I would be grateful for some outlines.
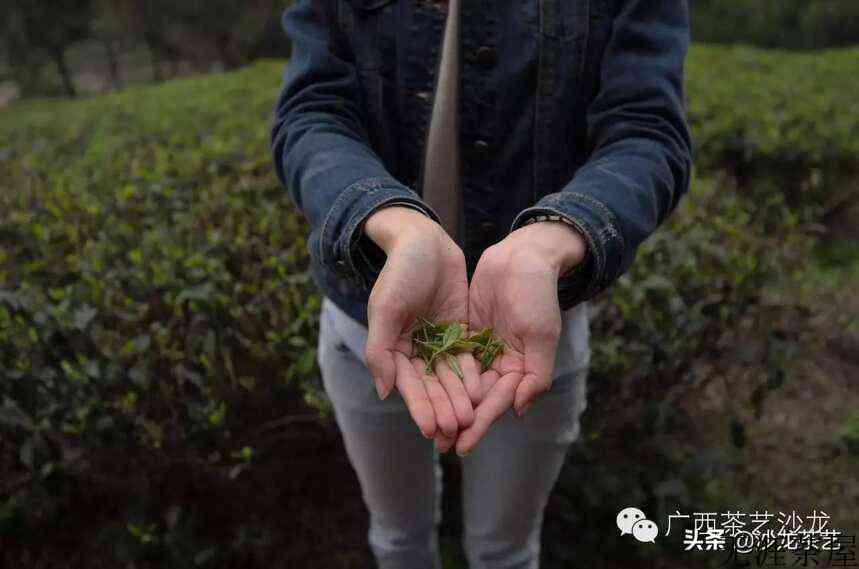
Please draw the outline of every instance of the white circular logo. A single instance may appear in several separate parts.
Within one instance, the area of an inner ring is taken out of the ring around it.
[[[658,528],[655,522],[647,519],[641,519],[633,525],[632,532],[634,536],[638,541],[655,543],[655,538],[658,533]]]
[[[633,525],[637,522],[646,518],[646,517],[642,510],[634,507],[626,507],[618,513],[616,520],[617,526],[620,530],[622,535],[631,534]]]

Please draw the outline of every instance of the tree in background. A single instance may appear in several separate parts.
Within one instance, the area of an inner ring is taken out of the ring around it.
[[[178,3],[167,0],[152,0],[143,3],[131,1],[133,17],[127,26],[131,35],[141,38],[148,48],[152,58],[156,81],[163,78],[162,63],[169,62],[172,76],[178,74],[179,61],[188,61],[195,70],[207,72],[212,62],[220,62],[224,69],[235,69],[262,55],[279,54],[284,57],[288,52],[287,40],[279,25],[281,11],[289,3],[285,0],[248,0],[244,2],[233,0],[190,0]]]
[[[805,16],[803,26],[814,45],[854,45],[859,42],[859,0],[818,0],[811,5]]]
[[[36,93],[40,90],[39,79],[39,72],[45,61],[44,55],[28,48],[28,44],[21,21],[22,17],[20,10],[10,4],[0,3],[0,49],[8,69],[8,78],[16,83],[22,96],[28,96]]]
[[[266,44],[276,43],[283,47],[282,55],[286,55],[286,39],[279,27],[281,10],[288,4],[285,0],[249,0],[240,3],[233,0],[188,0],[175,8],[174,21],[179,23],[183,36],[190,39],[189,48],[197,60],[210,61],[219,61],[226,70],[234,69],[258,57]]]
[[[137,7],[139,3],[132,0],[94,0],[94,19],[92,25],[93,36],[104,46],[105,54],[107,59],[108,81],[113,90],[120,90],[122,86],[122,81],[120,65],[120,54],[131,45],[129,40],[134,38],[133,32],[137,25]]]
[[[178,31],[178,16],[181,9],[177,3],[166,0],[150,0],[146,2],[136,2],[131,0],[133,19],[129,26],[131,34],[140,38],[148,48],[153,66],[153,77],[156,82],[164,79],[163,66],[165,62],[169,63],[172,75],[178,75],[178,65],[182,56],[183,48],[187,52],[189,42],[182,42],[181,35]]]
[[[96,40],[104,48],[87,51],[86,56],[106,62],[104,74],[109,85],[116,90],[123,86],[121,55],[145,52],[152,60],[152,77],[157,81],[180,74],[183,64],[198,72],[208,72],[214,68],[234,69],[260,57],[286,57],[289,53],[288,41],[280,26],[280,15],[292,0],[145,0],[70,0],[60,3],[48,3],[41,0],[18,0],[14,2],[0,1],[0,59],[9,61],[8,76],[17,83],[22,96],[51,93],[60,85],[62,91],[71,96],[75,94],[74,70],[70,70],[65,55],[70,46],[85,39]],[[698,41],[724,43],[749,43],[768,47],[807,49],[859,43],[859,0],[692,0],[693,38]],[[45,75],[50,63],[56,68],[59,81]]]
[[[70,97],[76,96],[76,89],[64,54],[69,46],[90,36],[94,11],[91,0],[69,0],[59,3],[47,3],[36,0],[18,0],[10,5],[4,2],[0,10],[0,25],[13,76],[18,80],[21,90],[25,92],[36,87],[40,70],[46,62],[53,62],[56,66],[63,90]]]

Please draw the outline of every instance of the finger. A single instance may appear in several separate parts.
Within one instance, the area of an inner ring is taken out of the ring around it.
[[[540,395],[546,392],[548,389],[539,384],[532,376],[524,379],[517,388],[514,399],[513,407],[518,417],[523,417],[529,408],[532,402]]]
[[[517,389],[514,404],[514,408],[517,414],[521,416],[523,408],[535,398],[550,389],[557,347],[557,334],[545,334],[532,338],[525,338],[524,367],[523,380]]]
[[[516,388],[523,377],[518,373],[509,373],[499,378],[482,402],[475,410],[475,418],[473,424],[459,434],[456,444],[456,451],[459,456],[466,456],[488,431],[492,424],[506,412],[512,405]]]
[[[420,376],[415,370],[413,364],[404,354],[396,352],[395,356],[397,365],[396,386],[404,400],[413,420],[425,437],[430,438],[436,433],[437,424],[433,407]]]
[[[480,375],[480,398],[481,402],[492,388],[502,376],[499,372],[493,369],[490,369]]]
[[[425,390],[435,413],[436,423],[439,429],[437,433],[441,432],[448,436],[455,436],[459,429],[457,418],[453,406],[447,393],[435,373],[427,373],[426,369],[426,364],[422,358],[416,357],[411,359],[412,365],[415,372],[423,381]]]
[[[471,425],[473,421],[474,413],[472,402],[463,382],[446,361],[441,361],[436,366],[436,375],[442,386],[445,390],[453,407],[459,429],[464,429]],[[465,370],[461,369],[464,375]],[[458,357],[456,361],[461,361]]]
[[[434,440],[435,448],[441,453],[443,454],[449,451],[454,445],[456,441],[456,437],[448,437],[440,431],[435,435]]]
[[[373,298],[368,304],[368,335],[365,348],[365,358],[366,364],[374,380],[379,398],[384,399],[388,396],[396,381],[397,371],[397,363],[394,352],[401,337],[402,323],[393,303]]]
[[[430,374],[424,373],[422,379],[426,393],[431,403],[435,416],[437,426],[444,434],[450,437],[456,436],[459,426],[455,412],[449,396],[435,374]]]
[[[491,363],[491,367],[480,375],[480,388],[481,392],[480,399],[484,399],[489,392],[501,377],[511,373],[518,373],[521,377],[521,372],[522,368],[520,359],[506,349]]]
[[[456,355],[463,375],[462,384],[473,406],[478,405],[485,392],[482,387],[481,380],[480,367],[477,361],[471,353],[466,352]]]

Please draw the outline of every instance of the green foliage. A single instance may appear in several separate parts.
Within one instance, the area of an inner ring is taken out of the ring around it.
[[[822,220],[857,200],[856,181],[859,169],[859,113],[851,95],[859,88],[859,48],[802,54],[738,47],[695,45],[688,60],[688,111],[693,130],[697,167],[704,172],[719,170],[728,172],[746,194],[757,199],[782,192],[789,204],[809,219]]]
[[[786,364],[806,328],[804,324],[808,311],[804,300],[808,292],[804,277],[810,261],[813,241],[806,236],[797,216],[789,210],[778,193],[760,204],[743,198],[725,181],[699,180],[670,221],[644,245],[636,265],[614,285],[611,293],[603,302],[594,325],[595,335],[611,341],[598,343],[594,350],[595,373],[634,380],[662,381],[666,388],[677,389],[677,385],[696,384],[729,374],[733,366],[760,365],[761,388],[777,387],[787,370]],[[748,407],[758,415],[762,395],[756,392]],[[669,408],[659,409],[663,421]]]
[[[87,37],[90,30],[90,22],[93,16],[93,6],[91,0],[76,0],[57,3],[48,3],[37,0],[18,0],[17,2],[0,4],[0,53],[5,53],[10,61],[13,74],[23,92],[27,93],[37,88],[38,70],[46,60],[56,63],[66,93],[72,97],[76,93],[65,62],[64,53],[68,46]]]
[[[427,373],[432,373],[436,360],[443,356],[459,378],[463,379],[462,371],[454,354],[465,351],[472,352],[481,365],[481,372],[488,370],[493,362],[503,351],[504,343],[495,337],[491,328],[485,328],[478,332],[474,332],[467,336],[463,336],[466,331],[463,325],[458,323],[442,324],[429,321],[421,317],[412,330],[412,338],[416,349],[417,355],[425,361]]]
[[[297,393],[313,404],[325,402],[315,386],[318,296],[307,274],[306,227],[273,176],[267,138],[284,63],[264,62],[237,73],[184,80],[73,103],[18,104],[0,115],[0,226],[0,472],[0,532],[37,533],[61,517],[59,496],[83,482],[93,489],[121,481],[109,494],[116,506],[100,537],[115,546],[115,558],[124,565],[156,554],[166,566],[200,566],[234,545],[194,533],[194,512],[169,503],[165,511],[147,511],[139,503],[157,491],[146,480],[202,471],[227,482],[250,471],[266,447],[248,433],[297,406]],[[830,52],[821,58],[697,45],[690,59],[690,107],[700,168],[705,174],[663,230],[646,243],[636,264],[595,307],[592,403],[584,434],[560,486],[574,525],[577,511],[591,514],[579,527],[575,556],[589,539],[598,545],[621,497],[657,513],[678,502],[701,508],[725,491],[710,476],[725,454],[746,441],[745,425],[759,413],[768,393],[789,379],[789,363],[807,338],[808,325],[801,284],[813,240],[806,236],[808,215],[792,208],[781,184],[785,170],[816,189],[812,203],[834,190],[835,172],[855,168],[858,117],[847,101],[850,88],[820,88],[834,80],[853,81],[856,51]],[[681,402],[720,382],[732,395],[719,427],[728,448],[701,452],[663,441],[694,423]]]
[[[252,453],[230,436],[247,418],[233,411],[259,399],[269,417],[283,415],[298,388],[314,377],[318,297],[308,275],[304,224],[272,174],[268,135],[282,63],[267,63],[234,75],[188,80],[70,104],[44,104],[24,113],[10,112],[0,115],[0,137],[9,144],[0,149],[0,466],[0,507],[5,507],[1,522],[35,526],[50,519],[59,503],[40,509],[33,506],[47,486],[64,483],[81,471],[81,455],[96,468],[100,457],[121,468],[116,448],[122,448],[129,468],[142,457],[155,456],[161,469],[190,462],[207,471],[249,464]],[[147,526],[134,526],[138,541],[157,541]],[[126,474],[132,482],[152,473],[144,469]]]
[[[696,44],[691,51],[688,61],[688,106],[696,143],[696,157],[705,167],[733,162],[767,161],[776,163],[824,167],[842,162],[854,163],[859,147],[859,111],[852,103],[852,94],[859,85],[859,48],[834,50],[804,54],[744,47],[730,47]]]
[[[174,75],[180,62],[189,63],[198,71],[210,71],[212,62],[218,62],[226,69],[234,69],[260,57],[288,55],[289,42],[280,25],[280,15],[290,0],[256,0],[252,2],[239,2],[234,0],[186,1],[149,0],[142,2],[127,0],[77,0],[54,3],[37,0],[20,0],[0,3],[0,61],[9,61],[11,76],[24,96],[66,94],[73,97],[76,93],[74,66],[65,59],[69,47],[87,48],[86,72],[93,73],[92,64],[106,64],[106,77],[115,89],[122,87],[120,51],[129,57],[138,54],[145,47],[147,63],[152,62],[152,78],[159,82],[164,76],[163,63],[169,62]],[[125,62],[126,74],[139,77],[141,63]],[[87,40],[97,40],[102,44],[94,50]]]
[[[859,411],[855,411],[846,419],[839,433],[845,444],[852,453],[859,455]]]
[[[635,264],[593,308],[592,335],[592,369],[588,384],[589,403],[580,440],[573,448],[559,484],[559,500],[568,516],[566,527],[578,537],[570,549],[568,536],[551,537],[560,567],[572,563],[594,565],[671,555],[673,548],[662,544],[644,551],[633,542],[622,542],[605,551],[605,528],[612,527],[618,510],[634,503],[655,520],[664,520],[675,511],[716,511],[747,497],[722,485],[720,473],[740,462],[750,424],[760,418],[768,395],[788,381],[798,359],[809,356],[820,344],[811,321],[805,279],[812,243],[778,193],[765,202],[750,201],[725,180],[698,180],[666,226],[645,243]],[[699,404],[703,399],[716,406],[711,416],[701,417]]]

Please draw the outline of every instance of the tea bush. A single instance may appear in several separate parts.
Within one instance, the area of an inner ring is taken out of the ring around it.
[[[181,466],[234,474],[248,462],[247,442],[230,438],[246,421],[272,419],[295,407],[296,387],[314,377],[318,298],[308,278],[304,224],[271,173],[267,136],[281,63],[267,63],[231,76],[197,78],[71,104],[40,103],[20,114],[13,110],[0,116],[3,145],[0,161],[0,466],[0,529],[37,528],[61,515],[57,490],[77,480],[130,487],[155,472],[166,472]]]
[[[810,49],[846,45],[856,45],[859,40],[859,6],[852,0],[694,0],[691,4],[692,28],[693,38],[697,41],[728,43],[747,43],[771,48]]]
[[[237,73],[181,80],[73,103],[37,102],[19,104],[0,115],[0,320],[0,535],[15,536],[26,546],[69,518],[62,497],[83,485],[107,497],[96,526],[121,562],[157,552],[176,566],[203,564],[237,545],[181,532],[175,516],[162,510],[149,479],[174,477],[176,472],[205,472],[228,481],[254,465],[257,427],[300,407],[302,398],[324,411],[324,400],[316,388],[315,344],[319,298],[307,275],[306,228],[273,175],[268,148],[268,130],[284,62],[262,62]],[[785,377],[785,362],[807,323],[796,281],[803,272],[810,244],[803,218],[789,209],[779,188],[761,184],[736,186],[736,177],[699,180],[673,220],[645,246],[638,264],[598,304],[594,326],[594,416],[613,421],[606,428],[589,427],[592,442],[605,432],[683,425],[688,419],[674,403],[690,389],[724,375],[728,363],[743,365],[757,385],[746,401],[754,409]],[[853,81],[850,50],[811,57],[697,45],[690,59],[690,115],[695,127],[698,158],[708,176],[759,166],[777,178],[779,164],[825,188],[833,171],[855,167],[857,116],[840,90],[820,88],[814,81]],[[680,459],[659,454],[663,467],[644,468],[628,486],[651,498]],[[577,498],[593,505],[596,517],[607,513],[602,493],[619,479],[600,471],[600,481]],[[633,398],[602,397],[600,385],[620,380]],[[741,444],[744,413],[738,408],[729,427]],[[812,70],[811,78],[789,71],[795,60]],[[6,546],[3,555],[16,566],[20,551]],[[612,401],[632,401],[626,413],[615,412]],[[635,429],[623,422],[644,408]],[[611,454],[600,449],[600,465],[611,465]]]
[[[810,306],[806,274],[813,244],[797,215],[792,213],[778,193],[762,203],[746,199],[726,180],[698,180],[673,217],[643,246],[636,263],[592,308],[592,370],[588,381],[589,409],[583,420],[583,435],[571,451],[557,490],[568,534],[550,536],[554,560],[560,566],[617,563],[643,555],[650,559],[673,552],[672,547],[659,545],[644,552],[631,541],[606,551],[605,528],[614,527],[616,513],[630,503],[643,508],[653,520],[664,520],[675,511],[719,511],[744,499],[719,486],[719,473],[739,463],[749,424],[760,417],[768,395],[790,380],[793,363],[820,348]],[[699,403],[704,397],[712,401],[715,389],[719,407],[702,428]],[[577,537],[570,545],[569,534]]]
[[[688,109],[693,131],[697,166],[703,171],[724,170],[733,176],[743,191],[758,197],[783,192],[793,208],[808,208],[805,215],[820,220],[837,213],[856,202],[859,166],[859,110],[853,102],[853,94],[859,86],[859,49],[855,48],[799,53],[743,47],[696,45],[691,51],[688,63]]]

